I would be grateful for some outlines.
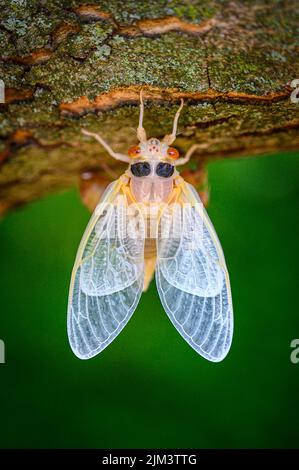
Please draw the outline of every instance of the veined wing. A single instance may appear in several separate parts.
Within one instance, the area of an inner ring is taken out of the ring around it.
[[[156,282],[162,304],[171,321],[179,332],[192,348],[208,360],[217,362],[223,360],[230,348],[233,331],[233,312],[229,278],[221,246],[211,222],[195,189],[180,178],[182,191],[177,204],[166,207],[162,213],[158,228]]]
[[[71,347],[74,353],[81,359],[88,359],[99,353],[113,341],[127,323],[137,306],[142,292],[144,264],[144,244],[143,219],[141,214],[136,207],[130,215],[130,223],[139,224],[139,233],[128,233],[127,226],[127,200],[121,189],[123,184],[121,179],[110,184],[93,214],[84,234],[77,253],[72,275],[69,295],[68,316],[68,334]]]

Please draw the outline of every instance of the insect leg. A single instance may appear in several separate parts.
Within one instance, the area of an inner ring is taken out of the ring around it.
[[[140,107],[139,122],[137,130],[137,136],[140,142],[144,142],[147,140],[146,133],[146,132],[143,126],[144,107],[143,99],[142,94],[143,93],[141,89],[140,94]]]
[[[185,157],[180,158],[175,161],[174,160],[174,165],[177,166],[185,164],[189,161],[194,152],[199,148],[201,148],[205,145],[199,144],[193,144],[187,152],[185,156]]]
[[[109,155],[118,160],[129,163],[131,161],[130,157],[124,154],[118,153],[113,151],[111,147],[106,143],[102,137],[98,134],[87,131],[84,129],[81,130],[84,135],[94,137],[105,149],[109,154]]]
[[[171,134],[167,135],[163,138],[163,142],[167,144],[167,145],[171,145],[174,141],[176,139],[177,127],[179,116],[184,104],[184,100],[182,99],[181,98],[181,103],[179,108],[175,115],[173,123],[173,129]]]

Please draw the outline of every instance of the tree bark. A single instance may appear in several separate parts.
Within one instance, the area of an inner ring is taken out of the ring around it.
[[[0,213],[4,212],[54,191],[79,184],[84,202],[92,209],[104,186],[125,170],[125,165],[112,159],[98,143],[82,135],[81,128],[100,133],[115,150],[126,153],[127,148],[136,142],[139,93],[143,88],[146,103],[145,124],[147,135],[160,137],[170,132],[174,113],[181,97],[186,101],[179,123],[179,134],[175,145],[182,155],[194,142],[202,145],[182,172],[197,188],[207,200],[205,164],[213,159],[270,154],[282,150],[299,149],[299,104],[290,101],[291,81],[299,77],[298,56],[298,5],[298,1],[183,1],[121,2],[117,0],[99,1],[92,4],[59,0],[48,1],[0,0],[0,78],[5,82],[5,103],[0,105]]]

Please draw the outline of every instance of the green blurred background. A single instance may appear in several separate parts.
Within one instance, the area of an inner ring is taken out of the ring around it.
[[[93,447],[102,448],[167,447],[180,448],[299,447],[299,365],[290,362],[291,340],[299,337],[298,252],[299,226],[298,221],[299,157],[293,153],[260,158],[221,161],[209,165],[209,180],[211,188],[210,214],[222,243],[231,277],[235,315],[235,333],[231,352],[223,363],[210,363],[199,356],[188,346],[171,325],[160,304],[154,283],[143,297],[132,319],[119,337],[100,355],[90,361],[81,361],[72,354],[66,337],[66,312],[69,281],[76,250],[89,216],[75,190],[53,195],[9,215],[0,222],[0,244],[1,256],[0,273],[1,297],[0,337],[6,344],[6,364],[0,366],[0,447],[25,448]]]

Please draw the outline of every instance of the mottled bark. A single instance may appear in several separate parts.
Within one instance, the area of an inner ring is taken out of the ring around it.
[[[95,142],[80,133],[82,127],[101,134],[115,150],[125,152],[128,147],[136,142],[139,90],[143,88],[146,101],[145,126],[149,135],[160,137],[170,131],[173,115],[181,97],[185,99],[176,146],[183,154],[194,142],[202,144],[182,173],[207,197],[205,164],[212,159],[266,154],[299,148],[299,105],[290,101],[291,81],[299,77],[298,56],[298,1],[166,1],[99,1],[87,4],[82,2],[57,0],[50,1],[0,0],[0,77],[6,84],[6,102],[0,106],[0,212],[40,197],[47,193],[79,183],[83,200],[92,208],[103,187],[124,171],[125,165],[115,161]]]

